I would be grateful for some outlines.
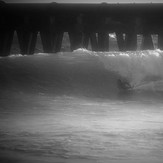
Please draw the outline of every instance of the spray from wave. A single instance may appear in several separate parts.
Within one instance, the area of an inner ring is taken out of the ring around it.
[[[91,55],[98,56],[99,60],[103,63],[105,67],[108,71],[112,71],[118,73],[122,79],[122,80],[126,81],[126,80],[131,84],[134,89],[144,89],[148,88],[149,89],[153,89],[162,90],[163,82],[163,53],[161,50],[157,49],[157,50],[137,51],[131,52],[133,51],[123,52],[101,52],[99,53],[87,51],[88,52],[86,53]],[[84,50],[83,50],[84,54],[86,51]]]
[[[135,90],[146,90],[163,91],[163,52],[160,50],[135,51],[119,52],[94,52],[84,49],[78,49],[72,52],[61,52],[57,54],[38,53],[32,56],[13,55],[6,57],[0,59],[0,76],[1,74],[0,85],[1,89],[10,89],[18,91],[33,91],[41,93],[47,93],[51,92],[56,95],[61,94],[77,94],[91,96],[114,96],[119,92],[119,88],[117,86],[117,80],[121,79],[128,82],[133,88]]]

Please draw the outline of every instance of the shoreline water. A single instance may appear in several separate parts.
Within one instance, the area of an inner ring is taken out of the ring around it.
[[[163,146],[162,142],[163,128],[162,126],[163,122],[163,93],[161,89],[163,85],[162,78],[162,52],[157,50],[153,51],[131,52],[121,53],[117,52],[111,55],[109,52],[102,53],[92,52],[87,50],[79,49],[72,53],[60,53],[56,56],[52,54],[38,54],[31,56],[8,57],[0,59],[1,75],[5,81],[1,80],[0,105],[0,162],[5,163],[109,163],[162,163],[163,157]],[[146,80],[147,84],[143,85],[138,90],[126,91],[119,91],[116,82],[119,77],[124,76],[133,71],[133,65],[137,68],[134,75],[140,79],[139,73],[147,76]],[[144,56],[143,60],[138,60],[140,56]],[[154,75],[156,71],[158,78]],[[140,61],[147,64],[140,64]],[[117,64],[116,69],[113,63]],[[119,70],[119,74],[118,72],[112,70]]]

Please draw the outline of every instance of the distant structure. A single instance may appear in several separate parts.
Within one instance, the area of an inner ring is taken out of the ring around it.
[[[0,56],[9,56],[14,32],[16,31],[19,43],[19,46],[22,54],[34,54],[38,31],[40,33],[44,52],[56,53],[60,51],[64,32],[68,32],[70,40],[71,50],[78,48],[87,48],[90,39],[92,50],[97,51],[109,51],[109,33],[115,32],[117,40],[118,47],[120,51],[131,50],[137,50],[137,35],[142,33],[143,37],[142,49],[153,49],[154,47],[151,36],[153,34],[158,34],[158,47],[163,50],[163,4],[156,4],[152,3],[146,4],[109,4],[105,3],[97,4],[62,4],[56,3],[38,4],[23,4],[5,3],[0,0]]]

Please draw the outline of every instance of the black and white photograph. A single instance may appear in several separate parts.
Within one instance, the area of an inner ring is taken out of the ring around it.
[[[163,163],[163,0],[0,0],[0,163]]]

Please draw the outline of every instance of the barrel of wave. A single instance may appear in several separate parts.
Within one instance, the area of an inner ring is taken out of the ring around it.
[[[117,82],[120,88],[121,87],[122,87],[126,89],[137,88],[141,88],[141,85],[144,85],[153,82],[158,83],[162,83],[159,81],[163,80],[163,51],[162,51],[158,49],[154,50],[138,51],[116,52],[106,52],[102,53],[100,52],[95,55],[98,55],[105,68],[110,71],[113,71],[119,74],[120,78]]]

